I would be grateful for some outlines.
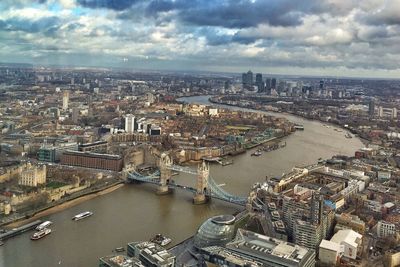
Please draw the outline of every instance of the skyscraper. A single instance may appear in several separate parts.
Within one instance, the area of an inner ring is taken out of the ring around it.
[[[80,109],[77,107],[73,107],[72,110],[72,121],[75,123],[77,123],[79,119]]]
[[[67,89],[65,92],[64,90],[63,97],[63,110],[67,110],[68,109],[69,101],[69,92]]]
[[[242,78],[243,88],[251,88],[253,85],[253,74],[250,70],[246,73],[244,73],[242,74]]]
[[[319,89],[322,90],[324,89],[324,82],[322,79],[319,84]]]
[[[276,82],[277,84],[276,78],[272,78],[271,83],[271,87],[272,89],[276,89]]]
[[[372,116],[370,117],[374,116],[375,109],[375,105],[374,100],[371,100],[369,103],[369,116]]]
[[[125,118],[125,132],[129,133],[133,133],[134,131],[135,120],[135,116],[131,114],[127,114]]]
[[[264,92],[265,90],[264,83],[262,78],[262,74],[261,73],[257,73],[256,76],[256,80],[255,84],[257,85],[258,91],[260,93]]]
[[[267,93],[268,92],[270,92],[271,88],[271,78],[267,78],[266,81],[266,85],[265,85]]]

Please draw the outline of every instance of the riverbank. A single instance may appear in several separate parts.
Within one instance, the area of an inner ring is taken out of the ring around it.
[[[256,109],[252,107],[245,107],[238,105],[231,104],[223,102],[214,101],[212,96],[208,98],[208,100],[211,104],[224,105],[233,107],[242,108],[254,111],[261,112],[269,112],[277,115],[281,114],[286,115],[297,117],[305,120],[312,121],[317,121],[324,124],[339,128],[348,132],[351,132],[356,137],[366,146],[368,146],[371,142],[368,140],[357,135],[353,132],[353,130],[348,128],[343,125],[333,122],[329,122],[314,118],[309,118],[296,113],[294,113],[283,111],[264,110]]]
[[[89,200],[97,197],[103,195],[110,193],[124,186],[121,182],[107,187],[94,192],[91,192],[85,195],[75,198],[71,200],[68,200],[62,203],[48,208],[44,210],[40,211],[36,213],[31,217],[26,219],[22,219],[9,223],[4,226],[7,228],[14,228],[41,218],[64,210],[68,208],[72,207]]]

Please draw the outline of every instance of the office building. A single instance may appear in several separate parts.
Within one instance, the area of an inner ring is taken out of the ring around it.
[[[129,133],[133,133],[135,130],[135,116],[131,114],[129,114],[125,116],[125,132]]]
[[[103,257],[99,259],[99,267],[142,267],[146,266],[142,264],[139,260],[122,255],[113,255],[109,256]]]
[[[56,151],[54,147],[47,146],[43,146],[39,149],[38,154],[38,159],[39,161],[54,162],[56,161]]]
[[[224,247],[220,246],[212,246],[201,248],[200,252],[203,256],[206,262],[212,263],[218,266],[269,266],[308,267],[315,266],[315,254],[314,250],[310,250],[297,245],[242,229],[238,229],[235,239]]]
[[[108,142],[106,141],[97,141],[97,142],[81,144],[78,145],[78,151],[86,152],[101,153],[107,153],[108,151]]]
[[[123,167],[123,161],[122,157],[118,155],[102,154],[86,152],[76,151],[67,151],[62,154],[61,159],[61,164],[66,165],[83,167],[88,168],[92,168],[109,170],[114,171],[121,171]]]
[[[369,116],[372,116],[370,117],[374,116],[375,110],[375,103],[372,99],[369,103]]]
[[[344,213],[340,214],[336,214],[335,217],[336,224],[334,230],[334,232],[338,232],[339,230],[350,229],[355,231],[361,234],[364,234],[366,229],[365,222],[361,220],[358,216]]]
[[[276,84],[277,86],[277,82],[276,78],[272,78],[271,81],[271,89],[277,89]]]
[[[218,245],[218,246],[222,246],[234,239],[235,234],[234,229],[235,231],[234,221],[235,223],[235,217],[231,215],[218,215],[220,216],[215,216],[205,221],[199,228],[194,238],[194,243],[196,247],[202,247]]]
[[[246,73],[243,73],[242,76],[242,80],[243,88],[248,89],[250,89],[253,85],[253,74],[250,70]]]
[[[352,230],[340,230],[331,238],[330,242],[332,242],[340,245],[341,247],[341,251],[343,256],[351,259],[356,259],[358,252],[359,254],[362,250],[362,235]]]
[[[319,83],[319,88],[320,90],[324,90],[324,82],[322,79]]]
[[[397,117],[397,109],[395,108],[385,108],[381,106],[379,106],[378,109],[378,116],[381,118],[386,117],[384,118],[396,119]]]
[[[395,237],[397,232],[395,224],[380,220],[377,224],[377,233],[378,237],[382,238],[389,237]]]
[[[268,78],[266,79],[265,88],[268,93],[270,93],[271,88],[272,84],[271,86],[272,83],[271,78]]]
[[[62,105],[63,103],[62,107],[65,112],[68,109],[69,105],[69,91],[67,90],[63,92],[63,100]]]
[[[127,249],[127,254],[128,256],[139,260],[143,266],[152,267],[169,267],[175,266],[175,256],[171,254],[164,248],[154,243],[144,241],[146,242],[133,242],[128,244]]]
[[[80,111],[79,107],[73,107],[72,110],[72,120],[74,123],[78,123],[80,112]]]
[[[283,220],[286,226],[286,230],[290,239],[296,244],[312,249],[317,249],[321,240],[327,237],[331,231],[334,219],[334,214],[333,210],[324,208],[324,200],[322,196],[312,191],[311,197],[304,196],[303,198],[298,196],[298,194],[292,197],[288,196],[284,196],[282,206],[283,216]]]
[[[261,73],[257,73],[256,75],[256,79],[255,83],[257,87],[258,93],[262,93],[265,92],[265,88]]]

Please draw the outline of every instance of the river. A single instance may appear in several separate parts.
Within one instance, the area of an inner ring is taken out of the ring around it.
[[[207,218],[217,214],[232,213],[238,210],[237,206],[219,201],[213,201],[205,205],[196,206],[191,204],[192,195],[188,192],[176,190],[174,194],[163,196],[155,195],[155,187],[151,185],[136,185],[132,184],[123,187],[111,193],[97,197],[73,207],[43,218],[53,221],[52,234],[38,241],[29,240],[31,233],[26,233],[6,241],[4,246],[0,246],[0,266],[9,267],[85,266],[98,266],[98,257],[110,255],[113,248],[124,246],[129,242],[148,239],[157,233],[162,233],[173,238],[173,244],[178,243],[193,234],[202,222]],[[363,146],[358,138],[346,139],[343,132],[337,132],[332,127],[328,128],[316,121],[312,121],[291,115],[270,113],[271,115],[284,117],[296,123],[304,125],[305,131],[297,131],[285,139],[287,146],[283,148],[263,154],[259,157],[251,157],[249,152],[234,157],[234,165],[223,166],[217,165],[211,165],[210,175],[220,184],[226,184],[223,189],[236,194],[245,196],[254,182],[265,180],[265,175],[272,176],[278,176],[291,170],[292,166],[315,163],[319,158],[329,158],[335,154],[353,155],[355,150]],[[185,97],[180,100],[190,103],[209,104],[207,96]],[[70,220],[74,215],[85,210],[89,210],[95,212],[93,216],[77,222]],[[189,175],[179,175],[173,178],[180,183],[194,185],[194,177]],[[235,107],[223,106],[227,108],[240,109]]]

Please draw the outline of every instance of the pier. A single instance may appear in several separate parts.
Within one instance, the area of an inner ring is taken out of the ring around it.
[[[40,220],[36,220],[36,221],[29,223],[19,227],[13,229],[6,232],[7,233],[0,234],[0,240],[2,241],[7,239],[18,235],[33,229],[38,225],[42,223],[42,221]]]

